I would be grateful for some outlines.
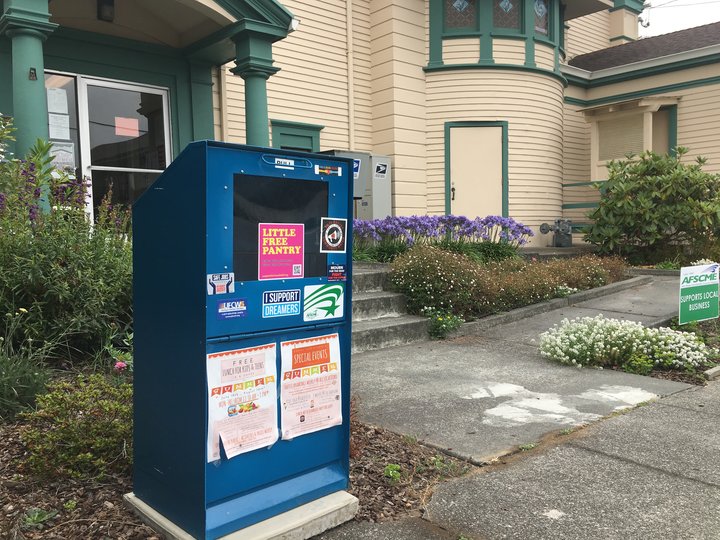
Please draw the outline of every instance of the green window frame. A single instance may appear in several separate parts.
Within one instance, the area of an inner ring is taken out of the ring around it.
[[[272,147],[276,148],[309,152],[320,152],[320,132],[325,126],[321,125],[279,120],[271,120],[272,142]]]

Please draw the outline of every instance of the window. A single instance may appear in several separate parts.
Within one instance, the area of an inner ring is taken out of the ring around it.
[[[478,17],[477,0],[444,0],[444,28],[446,31],[459,30],[477,30],[478,24]]]
[[[549,9],[547,0],[534,0],[535,30],[536,33],[547,37],[549,34]]]
[[[308,152],[320,152],[320,132],[325,126],[319,125],[277,120],[271,120],[272,134],[272,146],[275,148]]]
[[[522,3],[523,0],[493,0],[493,27],[498,28],[520,30],[521,26],[521,19],[520,15]]]

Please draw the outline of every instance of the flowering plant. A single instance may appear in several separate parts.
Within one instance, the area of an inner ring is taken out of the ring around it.
[[[487,243],[504,244],[516,248],[526,243],[533,233],[530,228],[510,218],[498,216],[470,219],[464,216],[444,215],[422,216],[415,215],[406,217],[400,216],[390,216],[382,219],[370,220],[353,220],[355,255],[361,256],[374,248],[383,253],[390,253],[390,259],[414,245],[470,244]]]
[[[566,319],[540,335],[540,353],[544,357],[580,368],[586,366],[607,367],[619,367],[629,371],[637,372],[641,369],[646,372],[651,370],[637,366],[650,364],[651,368],[660,369],[676,369],[692,371],[709,363],[711,357],[717,355],[718,351],[708,347],[695,334],[676,331],[669,328],[648,328],[637,322],[613,319],[598,315],[570,320]]]
[[[112,206],[108,195],[96,213],[96,223],[91,223],[87,216],[88,185],[86,181],[55,169],[52,160],[50,143],[38,141],[24,160],[13,159],[0,162],[0,313],[10,312],[20,305],[30,310],[14,334],[17,345],[28,339],[53,342],[59,339],[64,351],[86,359],[98,352],[114,335],[124,333],[131,324],[131,306],[132,252],[128,213]],[[6,148],[7,140],[0,129],[0,148]],[[4,321],[0,320],[0,333],[4,332]]]
[[[424,315],[429,318],[429,333],[431,337],[438,339],[444,339],[452,332],[458,329],[465,321],[461,318],[447,311],[438,310],[431,307],[426,307],[420,312]]]

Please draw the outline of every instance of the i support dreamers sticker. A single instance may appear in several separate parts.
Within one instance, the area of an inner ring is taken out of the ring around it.
[[[304,286],[303,321],[313,321],[342,318],[344,315],[344,285],[339,283],[331,283],[333,284]]]
[[[269,291],[263,292],[262,313],[262,318],[270,318],[288,316],[295,316],[300,315],[301,310],[300,295],[300,289],[288,290]]]

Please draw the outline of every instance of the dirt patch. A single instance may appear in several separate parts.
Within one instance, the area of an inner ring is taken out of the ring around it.
[[[48,482],[39,481],[27,474],[22,465],[25,450],[20,439],[21,423],[0,424],[0,538],[16,540],[54,539],[63,540],[76,539],[161,540],[161,536],[145,525],[124,504],[121,496],[133,490],[130,477],[107,478],[102,482],[67,480]],[[422,445],[413,440],[379,428],[360,423],[353,417],[351,421],[352,449],[349,491],[360,499],[360,510],[355,520],[377,522],[420,515],[436,484],[442,480],[464,474],[475,467]]]

